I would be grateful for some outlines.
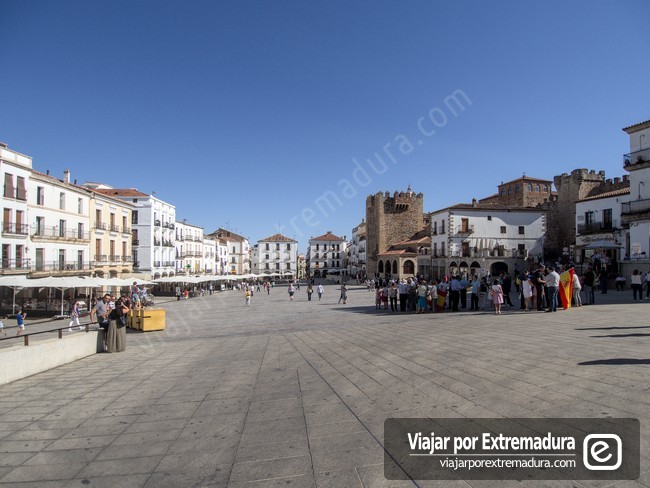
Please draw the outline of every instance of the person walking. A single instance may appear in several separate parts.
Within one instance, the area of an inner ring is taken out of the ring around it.
[[[401,312],[405,312],[407,310],[408,288],[407,282],[403,278],[398,285],[398,289],[400,309]]]
[[[549,307],[545,312],[557,312],[558,298],[559,287],[560,281],[560,275],[556,272],[554,267],[550,266],[548,274],[545,281],[547,286],[549,298]]]
[[[418,285],[417,292],[418,299],[417,297],[416,313],[424,313],[428,307],[426,302],[428,293],[429,293],[429,288],[425,280],[421,280]]]
[[[79,314],[79,304],[76,300],[70,309],[69,314],[70,318],[68,332],[72,332],[72,325],[75,324],[78,326],[79,330],[82,330],[82,326],[80,325]]]
[[[311,301],[313,292],[313,288],[310,282],[307,287],[308,302],[309,301]]]
[[[344,282],[341,285],[341,292],[340,297],[338,303],[339,303],[339,305],[342,300],[344,305],[347,303],[347,288]]]
[[[322,296],[324,292],[324,288],[322,284],[319,284],[317,288],[318,301],[321,301]]]
[[[584,287],[586,291],[587,304],[591,305],[595,304],[595,295],[594,290],[595,286],[596,278],[595,272],[590,265],[584,275]]]
[[[578,274],[574,272],[572,279],[573,293],[573,302],[576,307],[582,307],[581,294],[582,286]]]
[[[499,282],[498,278],[494,278],[490,293],[491,297],[494,304],[496,314],[501,314],[501,306],[504,301],[503,294],[503,290]]]
[[[246,288],[245,295],[245,302],[247,307],[250,306],[252,293],[251,295],[251,290],[247,289]]]
[[[16,336],[17,335],[19,335],[24,332],[25,328],[24,319],[25,319],[27,315],[23,310],[24,309],[19,309],[18,313],[16,314],[16,318],[18,329]]]
[[[524,310],[527,312],[532,310],[535,305],[533,302],[533,298],[535,287],[532,281],[532,277],[525,272],[521,283],[524,300]]]
[[[650,299],[650,271],[649,271],[645,273],[644,280],[643,280],[645,284],[646,288],[646,295],[645,299],[647,300]]]
[[[638,300],[643,300],[642,280],[642,276],[639,270],[635,269],[632,274],[630,282],[633,293],[633,300],[637,302],[637,294],[638,296]]]
[[[533,277],[533,283],[535,287],[536,294],[537,300],[537,311],[543,311],[543,306],[544,286],[546,282],[544,274],[545,270],[545,266],[540,264],[540,267],[534,272]]]
[[[395,281],[393,281],[389,290],[389,295],[390,305],[391,311],[398,311],[397,299],[398,295],[398,289],[397,285]]]
[[[290,301],[293,301],[294,299],[295,289],[292,283],[290,284],[289,285],[288,292]]]

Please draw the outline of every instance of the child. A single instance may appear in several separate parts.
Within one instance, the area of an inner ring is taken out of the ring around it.
[[[2,332],[2,334],[6,336],[6,332],[4,330],[4,320],[8,319],[7,318],[7,316],[0,316],[0,332]]]
[[[21,308],[16,316],[16,318],[18,327],[18,331],[16,335],[20,335],[25,329],[24,319],[26,318],[26,312],[25,314]]]

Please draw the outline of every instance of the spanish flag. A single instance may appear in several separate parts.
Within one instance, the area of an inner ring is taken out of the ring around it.
[[[445,290],[438,289],[437,291],[438,297],[437,295],[436,311],[440,312],[444,310],[445,302],[447,294],[447,291]]]
[[[560,274],[560,288],[559,292],[563,307],[565,310],[571,307],[571,303],[573,291],[573,281],[574,269],[572,268]]]

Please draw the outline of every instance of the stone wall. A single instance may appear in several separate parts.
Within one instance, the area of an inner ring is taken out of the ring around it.
[[[423,193],[405,192],[396,192],[392,195],[388,192],[371,195],[366,198],[367,245],[366,249],[367,261],[367,275],[373,277],[377,271],[377,256],[398,242],[406,240],[422,229],[424,216],[423,205]]]

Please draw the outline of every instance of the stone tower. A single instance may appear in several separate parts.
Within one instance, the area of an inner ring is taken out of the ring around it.
[[[557,248],[548,250],[561,253],[563,247],[567,247],[575,243],[576,202],[588,196],[602,186],[605,182],[605,172],[583,169],[575,169],[569,174],[565,173],[554,177],[554,183],[557,193],[557,201],[550,208],[547,217],[547,231],[550,242],[555,241]]]
[[[377,256],[396,243],[406,240],[422,229],[424,224],[423,199],[423,193],[414,194],[409,186],[407,192],[396,192],[391,196],[389,192],[381,193],[381,192],[368,196],[366,202],[367,246],[366,250],[367,262],[367,276],[374,277],[377,270]]]

